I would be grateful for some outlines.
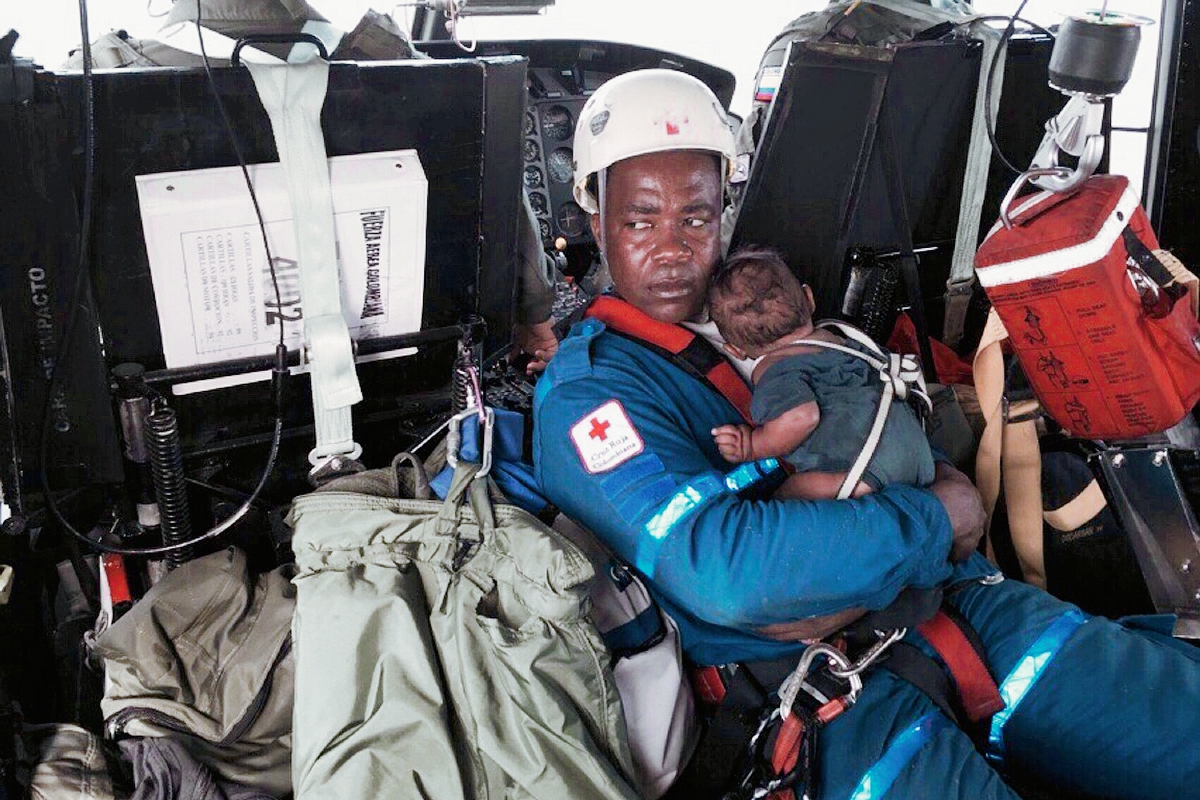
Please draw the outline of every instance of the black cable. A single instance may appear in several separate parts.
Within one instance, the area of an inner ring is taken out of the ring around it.
[[[248,172],[248,167],[239,144],[236,132],[231,122],[222,96],[216,84],[204,43],[203,30],[201,24],[201,4],[197,3],[195,23],[204,68],[210,88],[245,181],[259,225],[278,310],[282,311],[282,300],[274,261],[271,252],[265,227],[265,223],[253,184]],[[279,327],[279,346],[285,345],[283,314],[276,314]]]
[[[232,500],[243,502],[250,496],[243,491],[205,481],[191,476],[185,478],[186,482],[212,494]],[[255,508],[265,512],[270,510],[265,504],[255,499]]]
[[[49,433],[54,400],[61,378],[60,368],[67,354],[79,313],[85,276],[89,270],[89,258],[95,171],[95,128],[92,64],[86,0],[78,0],[82,41],[85,119],[85,166],[78,269],[70,300],[70,309],[48,386],[40,442],[39,476],[48,509],[59,525],[71,536],[95,550],[122,555],[141,556],[160,555],[181,550],[221,535],[246,515],[261,493],[274,468],[282,437],[283,416],[282,399],[282,379],[288,373],[284,340],[283,321],[279,320],[280,338],[276,348],[276,362],[272,375],[275,416],[271,447],[266,464],[252,493],[239,508],[223,521],[204,533],[185,541],[157,547],[127,548],[94,541],[74,528],[59,509],[48,481]],[[247,167],[211,72],[201,35],[201,51],[206,71],[249,190],[262,234],[277,303],[281,307],[281,296],[267,240],[265,225]],[[200,23],[198,7],[196,23],[199,34]]]
[[[1021,13],[1030,0],[1022,0],[1016,11],[1008,18],[1008,23],[993,54],[988,70],[985,91],[985,127],[993,152],[1008,169],[1016,175],[1020,175],[1025,171],[1017,167],[1004,153],[1000,147],[995,134],[996,121],[994,117],[993,106],[993,85],[1000,54],[1004,49],[1015,31],[1015,27]]]
[[[68,299],[68,312],[62,335],[48,382],[39,445],[39,477],[48,509],[57,522],[67,530],[90,544],[91,540],[79,534],[65,519],[57,505],[49,485],[47,463],[49,459],[49,434],[54,403],[61,381],[61,367],[67,356],[77,322],[81,305],[84,279],[89,261],[95,169],[95,129],[92,64],[88,26],[86,0],[78,0],[82,40],[84,109],[84,182],[76,277]]]

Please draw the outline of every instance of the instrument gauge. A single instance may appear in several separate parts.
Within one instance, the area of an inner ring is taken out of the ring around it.
[[[571,182],[574,168],[573,161],[573,153],[571,149],[566,147],[560,147],[548,154],[546,166],[550,178],[553,182],[566,184]]]
[[[586,217],[581,207],[573,202],[566,202],[559,207],[556,216],[558,227],[564,236],[571,237],[578,237],[583,231]]]
[[[542,111],[542,123],[543,135],[551,141],[557,142],[569,139],[573,135],[574,121],[569,111],[561,105],[556,105]]]
[[[525,184],[527,188],[532,189],[541,188],[544,184],[544,179],[542,171],[539,167],[530,165],[526,167],[524,171],[523,178]]]

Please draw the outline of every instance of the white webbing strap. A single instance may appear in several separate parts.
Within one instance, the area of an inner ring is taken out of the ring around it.
[[[816,328],[831,329],[869,349],[875,356],[841,344],[815,339],[801,339],[792,343],[840,352],[860,359],[876,369],[883,384],[883,391],[873,424],[866,441],[838,491],[837,499],[848,499],[860,481],[877,449],[894,399],[906,401],[911,394],[917,396],[932,411],[932,401],[928,394],[919,361],[915,356],[887,353],[864,333],[853,326],[834,321],[819,322]]]
[[[961,339],[972,292],[975,257],[992,156],[992,149],[987,130],[989,114],[994,118],[999,104],[1004,78],[1006,55],[1006,47],[1001,41],[1001,32],[984,22],[975,22],[971,32],[983,42],[979,80],[960,204],[955,243],[945,297],[943,341],[951,347],[957,346]],[[987,107],[988,71],[994,55],[998,60],[991,87],[993,102],[991,109]]]
[[[351,340],[342,311],[336,248],[332,196],[320,117],[328,82],[329,63],[319,58],[298,64],[247,64],[262,102],[270,118],[281,164],[285,173],[293,214],[303,308],[306,352],[311,366],[311,381],[317,443],[309,457],[315,467],[333,456],[348,455],[355,459],[362,451],[353,441],[351,406],[363,398],[355,370]]]

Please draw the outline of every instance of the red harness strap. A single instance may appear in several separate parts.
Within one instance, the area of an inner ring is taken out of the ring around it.
[[[625,301],[609,296],[601,296],[592,301],[585,316],[600,320],[611,330],[660,352],[680,368],[711,386],[733,405],[746,421],[750,420],[751,389],[741,376],[721,353],[706,339],[681,326],[660,322],[648,316]]]
[[[939,610],[935,616],[918,626],[918,630],[930,645],[938,652],[952,676],[964,712],[970,721],[976,723],[993,715],[1005,707],[996,684],[979,654],[957,623],[944,610]]]

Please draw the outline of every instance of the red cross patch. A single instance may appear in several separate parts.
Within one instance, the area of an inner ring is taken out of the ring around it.
[[[619,401],[610,400],[584,416],[570,428],[570,437],[588,474],[598,474],[612,469],[642,452],[644,443]]]

